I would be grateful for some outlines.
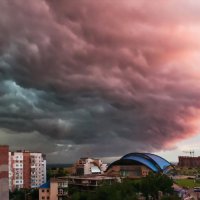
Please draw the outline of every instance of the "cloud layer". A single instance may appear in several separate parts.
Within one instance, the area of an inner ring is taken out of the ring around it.
[[[21,141],[22,137],[27,138],[20,146],[35,150],[39,149],[48,153],[51,162],[57,157],[72,160],[76,157],[87,155],[100,156],[118,156],[131,151],[153,151],[172,148],[176,142],[198,132],[200,100],[200,83],[199,53],[200,41],[198,37],[200,33],[200,26],[199,1],[185,1],[180,2],[170,0],[166,2],[160,0],[153,3],[145,0],[137,1],[115,1],[103,0],[99,2],[88,0],[71,1],[67,0],[54,1],[34,0],[15,0],[11,2],[3,0],[0,3],[0,112],[1,141],[9,143],[17,148],[12,139]],[[26,141],[31,140],[38,141],[38,146]]]

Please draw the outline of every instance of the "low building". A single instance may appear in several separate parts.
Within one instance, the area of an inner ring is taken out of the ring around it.
[[[0,145],[0,200],[8,200],[9,198],[9,181],[8,176],[9,178],[8,173],[8,155],[9,147],[6,145]]]
[[[79,176],[83,175],[98,174],[103,174],[105,170],[106,172],[107,166],[107,164],[105,164],[101,161],[103,160],[91,158],[80,158],[75,164],[73,168],[73,174]]]
[[[62,177],[58,178],[53,178],[48,182],[44,184],[39,187],[39,200],[64,200],[68,199],[68,178],[66,177]]]
[[[110,184],[110,185],[116,182],[121,182],[121,179],[117,177],[114,177],[102,175],[86,175],[82,176],[71,176],[65,177],[53,178],[48,182],[44,184],[39,187],[39,200],[65,200],[69,199],[69,195],[73,194],[74,191],[92,191],[96,189],[98,187],[103,185],[104,184]]]
[[[105,173],[107,175],[131,178],[139,178],[147,176],[150,173],[148,172],[162,173],[166,174],[170,172],[173,168],[174,169],[172,165],[168,161],[161,157],[154,154],[148,153],[131,153],[124,156],[120,159],[110,164]]]
[[[96,189],[98,187],[103,185],[104,184],[110,185],[117,182],[121,182],[121,179],[117,177],[113,177],[104,175],[86,175],[82,176],[72,176],[68,177],[69,192],[71,195],[71,191],[92,191]]]
[[[147,167],[141,164],[136,164],[132,162],[123,162],[123,165],[121,161],[120,162],[116,162],[110,167],[109,168],[106,173],[108,175],[123,177],[135,178],[135,179],[147,176],[151,170]]]
[[[182,156],[179,156],[178,159],[179,160],[178,165],[180,167],[186,167],[191,168],[196,167],[200,167],[200,157],[183,156]]]
[[[44,183],[44,184],[40,186],[39,191],[39,200],[50,200],[50,182],[46,182],[48,183]]]

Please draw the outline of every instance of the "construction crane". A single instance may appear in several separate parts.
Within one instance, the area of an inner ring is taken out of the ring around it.
[[[189,153],[191,157],[194,157],[194,150],[189,150],[191,151],[182,151],[185,153]]]

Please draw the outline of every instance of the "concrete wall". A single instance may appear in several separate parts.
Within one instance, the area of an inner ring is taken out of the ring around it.
[[[44,188],[46,189],[40,188],[39,191],[39,200],[50,200],[50,189],[48,188],[49,189]]]
[[[30,177],[31,171],[31,163],[30,156],[30,152],[24,152],[23,155],[23,188],[27,188],[27,189],[31,188],[31,175]]]
[[[57,194],[58,196],[58,182],[57,182],[55,178],[55,180],[51,179],[50,184],[50,200],[57,200],[58,198]]]
[[[5,145],[6,146],[0,146],[0,200],[9,200],[9,187],[8,170],[8,155],[9,147]]]

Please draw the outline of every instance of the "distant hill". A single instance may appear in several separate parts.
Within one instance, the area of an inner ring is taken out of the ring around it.
[[[47,164],[47,169],[54,168],[66,168],[71,167],[74,165],[72,164],[62,164],[56,163],[54,164]]]

